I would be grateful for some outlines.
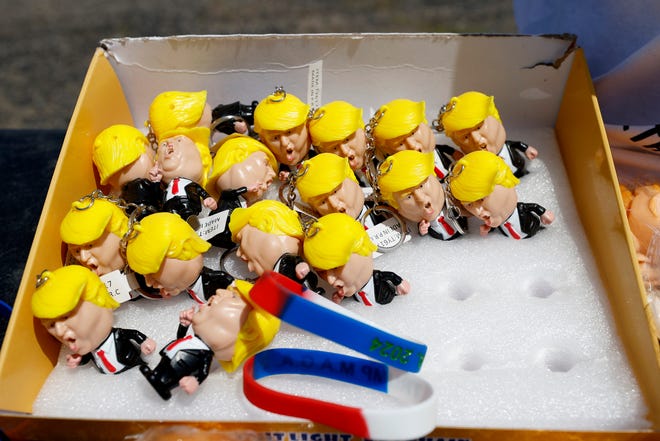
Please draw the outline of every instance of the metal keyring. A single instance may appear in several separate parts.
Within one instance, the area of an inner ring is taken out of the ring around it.
[[[89,199],[88,205],[82,206],[75,206],[76,210],[83,211],[92,207],[97,199],[104,200],[109,202],[115,205],[126,213],[130,209],[139,209],[143,212],[147,212],[148,207],[143,204],[128,203],[123,199],[105,195],[100,189],[95,189],[90,194],[80,197],[77,202],[82,203]]]
[[[456,105],[456,101],[453,101],[441,106],[437,118],[432,121],[432,127],[440,133],[444,132],[445,130],[441,120],[443,115],[453,110]]]
[[[399,241],[391,247],[386,248],[380,247],[377,243],[378,251],[382,253],[387,253],[397,248],[404,243],[407,233],[407,226],[404,218],[395,210],[389,206],[384,204],[379,204],[367,209],[359,219],[360,223],[364,226],[367,218],[371,213],[386,212],[397,221],[401,228]]]
[[[98,189],[96,189],[89,194],[82,197],[77,200],[81,203],[88,200],[88,204],[85,206],[75,207],[77,210],[82,211],[89,209],[93,206],[96,199],[104,199],[112,201],[110,197],[104,195],[102,191]]]
[[[233,254],[235,255],[238,250],[238,245],[233,247],[225,250],[221,255],[219,261],[219,266],[221,270],[228,274],[236,279],[244,280],[250,282],[255,282],[259,277],[257,276],[252,278],[242,277],[237,277],[229,271],[227,269],[225,265],[226,260]],[[237,258],[237,260],[243,262],[241,259]],[[249,270],[246,272],[251,273]]]
[[[313,120],[320,120],[325,115],[325,111],[324,107],[319,109],[311,109],[310,112],[308,119]]]
[[[286,98],[287,94],[283,87],[284,86],[276,86],[275,90],[270,99],[271,102],[275,103],[284,101]],[[279,95],[281,96],[276,98],[275,97]]]
[[[43,270],[41,273],[36,276],[36,288],[38,288],[40,287],[49,280],[49,277],[44,274],[49,271],[47,270]]]
[[[246,122],[244,118],[240,116],[234,115],[226,115],[212,121],[210,128],[211,134],[213,134],[216,128],[221,124],[229,121],[242,122]]]

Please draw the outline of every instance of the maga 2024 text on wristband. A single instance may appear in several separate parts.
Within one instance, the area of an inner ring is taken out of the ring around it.
[[[380,362],[334,353],[314,350],[280,348],[265,350],[248,359],[243,368],[243,384],[245,397],[255,405],[263,409],[280,414],[308,419],[363,438],[387,440],[416,439],[430,433],[436,425],[436,396],[431,384],[419,376],[391,368]],[[269,376],[283,374],[297,374],[319,376],[360,386],[392,395],[404,403],[402,407],[383,409],[359,408],[286,393],[267,388],[257,380]]]
[[[385,330],[338,305],[277,272],[267,272],[256,281],[250,293],[250,297],[257,305],[288,323],[359,352],[393,367],[412,372],[419,372],[428,347],[424,344],[400,337]]]

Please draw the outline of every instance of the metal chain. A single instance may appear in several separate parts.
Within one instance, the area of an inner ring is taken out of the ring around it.
[[[97,189],[88,194],[82,197],[77,202],[83,202],[89,198],[89,203],[85,206],[80,207],[76,207],[76,209],[82,211],[91,208],[94,204],[95,200],[99,199],[101,200],[105,200],[115,205],[126,213],[130,210],[135,211],[140,208],[142,208],[142,212],[146,211],[146,206],[142,205],[143,204],[127,203],[124,199],[105,195],[101,190]]]
[[[289,173],[287,180],[284,184],[280,186],[279,193],[280,200],[288,206],[288,207],[293,209],[295,204],[296,196],[295,192],[297,184],[298,179],[306,174],[310,166],[306,164],[303,164],[294,170]]]
[[[96,189],[91,193],[80,198],[78,201],[83,202],[88,199],[89,203],[85,206],[75,208],[79,210],[86,210],[92,207],[96,200],[105,200],[115,205],[123,211],[128,216],[128,224],[126,233],[122,237],[120,241],[120,247],[119,251],[124,262],[127,262],[126,253],[128,242],[134,238],[137,234],[135,227],[142,215],[149,211],[149,207],[143,204],[127,203],[123,198],[114,198],[105,194],[100,190]]]
[[[465,234],[458,221],[458,219],[462,216],[460,208],[461,204],[454,196],[451,191],[451,180],[463,171],[464,166],[461,163],[460,169],[456,171],[456,164],[453,164],[445,180],[442,184],[445,195],[445,204],[447,207],[447,215],[454,221],[453,223],[455,227],[460,234]]]
[[[158,151],[158,141],[157,137],[149,120],[147,120],[145,124],[148,129],[148,132],[146,136],[153,151],[156,152]]]
[[[302,228],[305,235],[307,235],[308,228],[318,219],[311,214],[306,212],[295,204],[296,198],[295,189],[296,191],[297,180],[305,174],[309,170],[309,165],[303,164],[302,166],[290,173],[286,183],[281,186],[279,190],[279,194],[280,200],[297,213]]]
[[[147,211],[148,207],[146,205],[140,204],[141,205],[132,204],[134,208],[131,212],[128,218],[128,225],[126,233],[122,237],[120,241],[120,254],[126,264],[126,267],[128,267],[126,251],[129,242],[136,237],[138,233],[135,229],[135,225],[139,225],[139,220],[143,213]]]
[[[370,119],[368,123],[365,127],[365,132],[367,143],[365,154],[366,177],[373,191],[369,198],[375,202],[381,202],[380,190],[378,184],[379,171],[378,168],[378,162],[376,156],[376,152],[374,132],[379,122],[386,110],[378,110]]]

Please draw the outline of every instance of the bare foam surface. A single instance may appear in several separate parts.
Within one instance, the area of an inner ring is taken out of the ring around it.
[[[521,202],[537,202],[556,213],[556,222],[530,239],[516,242],[496,232],[481,238],[473,221],[469,235],[448,243],[418,235],[398,249],[375,259],[377,269],[394,271],[411,282],[412,292],[386,306],[367,308],[348,299],[342,305],[389,330],[426,343],[429,349],[420,374],[433,383],[438,392],[437,426],[454,427],[519,428],[573,430],[614,430],[643,429],[651,426],[644,416],[647,410],[639,388],[631,372],[612,321],[608,303],[584,234],[551,129],[531,129],[508,133],[511,139],[522,139],[540,150],[518,188]],[[193,397],[176,389],[171,401],[162,401],[136,368],[117,376],[102,375],[91,365],[71,370],[63,362],[64,353],[42,389],[33,409],[36,416],[146,420],[211,420],[290,421],[294,419],[269,413],[251,405],[242,394],[242,371],[228,375],[217,365]],[[143,300],[123,305],[116,313],[116,326],[139,329],[157,341],[158,349],[175,337],[179,312],[192,304],[184,295],[162,302]],[[272,387],[316,397],[321,396],[351,405],[392,406],[387,397],[330,381],[282,377],[266,379]],[[321,349],[354,354],[342,347],[284,324],[271,346]],[[215,250],[206,255],[206,265],[218,267],[219,252]],[[159,360],[158,353],[146,358],[153,368]]]

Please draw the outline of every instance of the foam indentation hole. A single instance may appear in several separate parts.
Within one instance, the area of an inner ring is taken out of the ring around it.
[[[454,361],[457,367],[465,371],[476,371],[482,368],[486,361],[484,357],[478,353],[470,352],[462,352],[455,355]]]
[[[544,348],[537,353],[536,362],[553,372],[568,372],[577,364],[577,357],[571,352],[569,350],[556,348]]]
[[[540,279],[535,279],[529,282],[528,287],[528,291],[531,296],[534,297],[543,299],[548,298],[554,294],[557,290],[555,286],[550,282],[543,278],[538,278]]]
[[[475,291],[473,287],[468,284],[463,282],[464,283],[453,283],[448,289],[450,297],[458,301],[463,301],[468,299],[474,295]]]

